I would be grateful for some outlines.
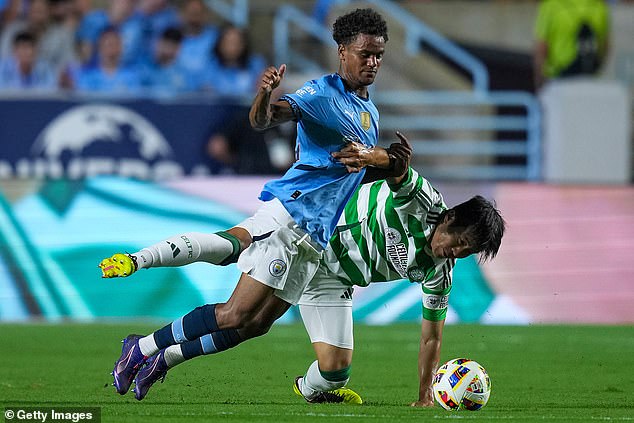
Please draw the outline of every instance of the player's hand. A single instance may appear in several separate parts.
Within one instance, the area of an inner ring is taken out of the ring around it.
[[[407,170],[410,164],[412,152],[413,152],[410,142],[403,134],[396,130],[396,135],[399,139],[399,142],[391,144],[387,150],[390,157],[394,162],[393,175],[403,175]]]
[[[279,69],[273,66],[268,67],[264,72],[261,78],[259,89],[263,89],[266,93],[270,93],[279,86],[286,70],[286,64],[282,64]]]
[[[333,157],[346,166],[348,173],[358,173],[365,167],[371,164],[372,156],[372,149],[359,142],[352,141],[339,151],[331,154]]]

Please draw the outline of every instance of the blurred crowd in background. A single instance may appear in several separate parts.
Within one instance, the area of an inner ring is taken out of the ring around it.
[[[0,91],[27,90],[50,92],[61,90],[120,95],[171,95],[201,92],[211,92],[223,95],[250,95],[254,92],[258,78],[265,66],[265,59],[250,51],[248,34],[242,29],[228,25],[213,25],[210,13],[203,0],[186,0],[175,4],[167,0],[112,0],[102,3],[106,8],[95,8],[90,0],[0,0]]]
[[[70,92],[84,94],[162,98],[205,93],[225,96],[252,97],[256,90],[258,79],[267,64],[262,56],[251,52],[249,34],[242,28],[223,23],[209,11],[203,0],[111,0],[98,2],[89,0],[0,0],[0,92],[11,94]],[[284,171],[292,160],[293,128],[285,126],[265,134],[252,130],[244,113],[238,113],[219,131],[210,135],[203,148],[211,173],[267,174]]]
[[[251,40],[263,48],[269,48],[255,25],[250,30],[230,25],[208,8],[205,0],[0,0],[0,93],[6,98],[20,98],[30,93],[71,93],[140,98],[177,98],[181,96],[235,96],[239,102],[253,97],[260,76],[268,64],[262,53],[251,48]],[[454,7],[468,10],[458,17],[449,7],[440,11],[416,9],[430,25],[481,60],[490,74],[490,90],[516,90],[539,94],[549,81],[597,75],[610,65],[609,56],[613,57],[609,78],[619,74],[634,99],[634,52],[631,41],[631,19],[634,9],[615,11],[619,3],[634,3],[634,0],[527,0],[523,2],[534,8],[536,21],[526,17],[515,31],[504,25],[480,38],[474,28],[490,19],[511,20],[504,9],[512,0],[457,2]],[[295,127],[291,124],[263,133],[252,131],[244,112],[226,118],[203,143],[204,156],[208,157],[211,173],[281,173],[292,163]],[[399,68],[405,61],[391,64],[398,74],[382,79],[383,84],[392,88],[413,87],[462,89],[470,86],[457,69],[445,65],[421,42],[421,48],[428,56],[415,63],[422,70],[406,73]],[[342,2],[336,0],[303,1],[307,13],[327,27],[334,7]],[[302,33],[297,38],[309,55],[322,50],[308,35]],[[392,41],[390,48],[391,58],[403,55],[403,47]],[[495,15],[480,11],[488,4],[500,5]],[[413,6],[434,3],[428,0],[396,1]],[[506,36],[515,41],[507,44],[492,41]],[[263,0],[253,0],[250,5],[262,8]],[[297,88],[294,80],[284,89]],[[508,140],[508,134],[500,134],[495,137]]]

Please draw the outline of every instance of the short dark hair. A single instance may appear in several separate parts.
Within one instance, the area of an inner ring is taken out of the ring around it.
[[[448,227],[466,227],[465,235],[473,245],[475,250],[479,256],[479,261],[482,262],[492,259],[497,255],[506,226],[506,224],[495,204],[485,199],[484,197],[478,195],[446,211],[441,217],[439,221],[442,222],[445,215],[452,220]]]
[[[15,46],[20,43],[29,43],[33,45],[35,45],[37,41],[37,38],[32,32],[28,31],[18,31],[13,38],[13,44],[11,45]]]
[[[384,42],[388,42],[387,24],[380,14],[370,8],[358,9],[354,11],[337,18],[333,25],[333,38],[337,44],[347,45],[355,39],[357,35],[364,34],[384,37]]]

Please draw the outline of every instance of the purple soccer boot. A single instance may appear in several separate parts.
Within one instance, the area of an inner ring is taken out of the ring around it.
[[[122,395],[127,393],[136,375],[148,358],[142,354],[139,347],[139,340],[144,336],[132,334],[126,337],[122,342],[123,344],[120,358],[116,361],[112,374],[114,377],[114,385],[118,393]]]
[[[135,380],[135,385],[134,389],[135,397],[139,401],[145,398],[151,386],[160,379],[163,383],[168,370],[168,367],[164,357],[165,350],[161,350],[159,353],[149,358],[146,364],[138,373]]]

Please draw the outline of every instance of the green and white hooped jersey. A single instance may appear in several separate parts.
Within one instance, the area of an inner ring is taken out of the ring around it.
[[[325,252],[324,261],[328,268],[346,285],[366,286],[375,282],[386,282],[404,279],[421,284],[423,293],[423,317],[428,320],[443,320],[446,314],[455,259],[435,258],[431,254],[429,239],[441,213],[447,208],[440,193],[433,188],[429,182],[418,174],[414,169],[410,168],[407,177],[397,186],[391,186],[384,180],[360,186],[348,202]]]

